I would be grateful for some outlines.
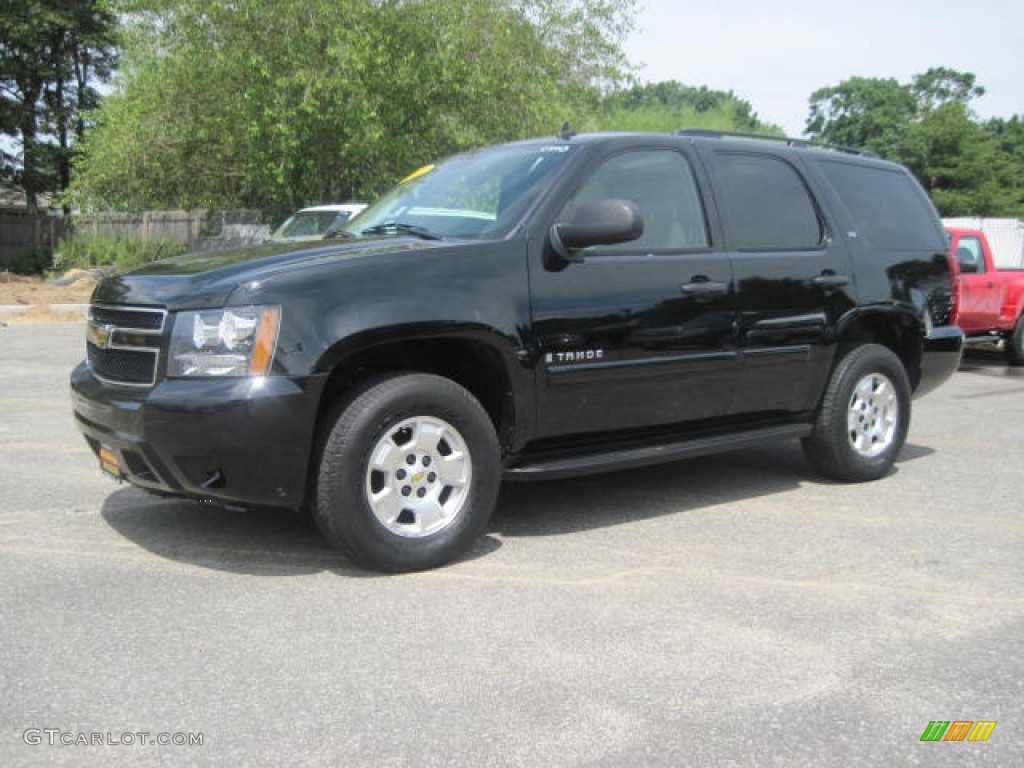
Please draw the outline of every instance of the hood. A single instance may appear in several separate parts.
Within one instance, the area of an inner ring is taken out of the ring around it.
[[[254,280],[263,280],[278,273],[334,261],[359,260],[376,256],[451,246],[450,242],[432,241],[402,236],[351,240],[334,240],[311,243],[277,242],[221,251],[193,252],[155,262],[130,272],[109,277],[99,283],[91,298],[94,303],[127,304],[164,307],[172,310],[224,306],[237,287]]]

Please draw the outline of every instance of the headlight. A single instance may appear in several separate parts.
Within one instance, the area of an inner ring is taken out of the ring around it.
[[[265,375],[269,372],[276,347],[281,315],[280,307],[257,306],[181,312],[176,315],[171,341],[168,366],[168,377],[199,376],[254,376]]]

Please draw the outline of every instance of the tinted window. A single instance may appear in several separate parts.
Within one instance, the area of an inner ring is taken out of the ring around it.
[[[730,153],[719,153],[717,161],[718,178],[723,200],[724,214],[731,243],[738,250],[788,250],[818,248],[823,238],[823,228],[814,203],[802,179],[792,166],[776,157]]]
[[[587,253],[700,249],[708,247],[709,241],[703,207],[692,169],[684,156],[672,150],[639,150],[616,155],[605,162],[586,180],[563,211],[560,220],[567,220],[578,206],[589,201],[612,198],[629,200],[638,207],[644,222],[644,230],[641,238],[622,244],[589,248]]]
[[[934,212],[911,177],[900,170],[870,167],[834,161],[822,161],[821,167],[833,185],[852,217],[859,236],[878,246],[893,248],[936,248],[936,222]]]

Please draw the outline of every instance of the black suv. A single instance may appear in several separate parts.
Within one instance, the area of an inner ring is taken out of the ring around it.
[[[328,240],[179,256],[103,281],[94,292],[88,320],[87,358],[70,377],[76,422],[106,470],[154,493],[246,506],[309,508],[326,536],[365,566],[393,572],[434,567],[458,557],[485,530],[502,478],[553,478],[635,466],[799,437],[811,462],[829,478],[861,482],[887,474],[907,435],[912,398],[939,386],[959,365],[963,335],[950,324],[951,286],[944,234],[929,199],[906,169],[869,154],[789,140],[708,133],[573,135],[565,129],[559,136],[480,149],[419,170]]]

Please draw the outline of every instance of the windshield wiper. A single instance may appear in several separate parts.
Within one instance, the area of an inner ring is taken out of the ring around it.
[[[413,224],[398,222],[386,222],[360,230],[362,235],[400,234],[408,234],[428,240],[443,240],[442,236],[427,229]]]

